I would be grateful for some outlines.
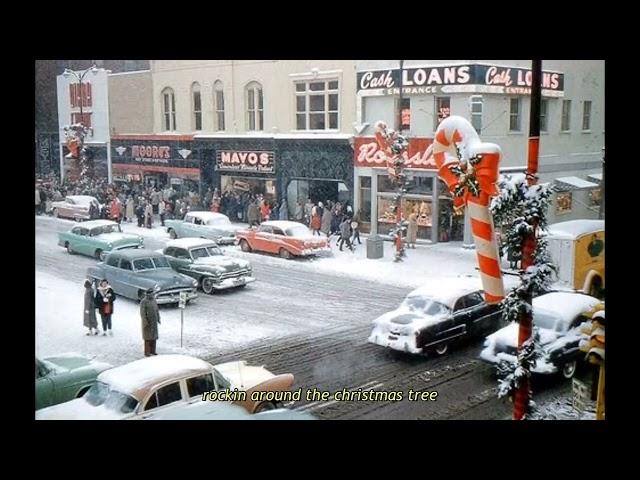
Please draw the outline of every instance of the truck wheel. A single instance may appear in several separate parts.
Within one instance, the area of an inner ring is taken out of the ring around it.
[[[280,257],[286,259],[291,259],[292,257],[291,253],[287,250],[283,248],[281,248],[279,252]]]
[[[562,373],[563,377],[567,379],[571,379],[574,375],[576,371],[577,364],[575,360],[565,363],[562,367]]]
[[[240,242],[240,246],[242,251],[245,252],[251,252],[252,250],[250,246],[246,240],[244,239],[243,238]]]
[[[171,239],[175,239],[177,238],[177,234],[176,234],[175,230],[170,228],[169,231],[169,235]]]

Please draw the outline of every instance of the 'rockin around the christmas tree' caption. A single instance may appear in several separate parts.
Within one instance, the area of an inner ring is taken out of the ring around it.
[[[398,402],[403,400],[432,402],[437,401],[438,391],[415,391],[411,389],[407,391],[379,391],[371,389],[365,390],[361,389],[353,390],[344,389],[333,392],[314,388],[306,390],[303,394],[303,388],[291,391],[255,391],[250,393],[236,389],[206,392],[202,394],[202,401],[224,401],[239,402],[248,400],[255,401],[280,402],[296,402],[304,399],[309,402],[327,401],[346,402],[371,401],[384,402]]]

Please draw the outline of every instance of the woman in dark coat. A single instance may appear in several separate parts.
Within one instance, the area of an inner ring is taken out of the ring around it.
[[[112,323],[111,319],[113,312],[113,304],[115,300],[115,293],[105,278],[100,283],[95,296],[95,304],[101,316],[103,329],[103,336],[106,336],[108,330],[109,335],[112,336]]]
[[[140,312],[142,323],[142,335],[144,343],[144,356],[156,355],[156,342],[158,338],[158,324],[160,324],[160,317],[158,305],[155,298],[154,290],[150,288],[147,290],[145,295],[140,304]]]
[[[92,285],[91,281],[85,279],[84,288],[85,286],[84,305],[84,318],[83,322],[85,327],[89,329],[88,333],[85,335],[98,335],[99,332],[95,310],[95,300],[93,292]]]

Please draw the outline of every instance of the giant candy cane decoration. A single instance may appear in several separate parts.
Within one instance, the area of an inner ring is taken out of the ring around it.
[[[471,220],[471,225],[486,302],[490,304],[499,303],[504,297],[504,288],[492,216],[489,207],[490,198],[498,193],[496,182],[498,178],[498,167],[501,157],[501,149],[497,144],[481,142],[476,131],[466,119],[458,116],[450,116],[441,122],[436,132],[432,152],[441,177],[454,195],[454,206],[458,208],[466,204]]]

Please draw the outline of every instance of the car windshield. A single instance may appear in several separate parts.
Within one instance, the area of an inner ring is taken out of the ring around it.
[[[423,312],[428,315],[437,315],[450,313],[448,307],[440,303],[426,297],[416,296],[412,296],[406,298],[403,304],[411,310],[419,310]]]
[[[535,326],[551,330],[562,331],[563,327],[562,323],[557,316],[550,312],[538,310],[534,310],[534,317],[533,319]]]
[[[300,226],[295,226],[285,229],[285,232],[287,236],[298,237],[302,237],[311,235],[310,231],[307,227],[303,225],[298,225]]]
[[[97,236],[102,234],[115,233],[121,233],[122,231],[119,225],[115,224],[116,225],[105,225],[98,227],[93,228],[90,233],[90,236]]]
[[[206,224],[209,225],[230,225],[230,221],[228,218],[224,217],[216,217],[214,218],[210,218],[206,220]]]
[[[195,259],[212,256],[221,255],[223,254],[221,250],[216,246],[207,246],[205,247],[201,247],[192,249],[191,252],[192,258]]]
[[[138,403],[137,400],[129,395],[119,392],[110,388],[109,385],[103,382],[96,382],[88,391],[83,398],[92,406],[99,406],[103,405],[109,409],[119,413],[129,413],[135,410]]]
[[[154,264],[151,259],[152,258],[143,258],[141,259],[137,259],[133,261],[134,268],[136,271],[154,269]]]
[[[153,257],[153,261],[155,265],[156,268],[170,268],[170,265],[165,257]]]

